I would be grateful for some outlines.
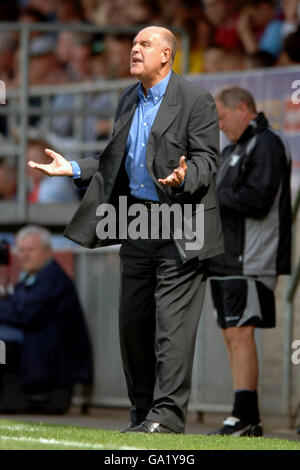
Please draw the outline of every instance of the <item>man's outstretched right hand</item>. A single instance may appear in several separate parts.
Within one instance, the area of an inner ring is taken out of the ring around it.
[[[45,149],[45,153],[52,158],[52,162],[48,164],[41,164],[31,161],[28,162],[28,164],[31,168],[35,168],[45,173],[49,176],[73,176],[73,171],[72,166],[68,160],[67,160],[61,155],[57,153],[50,149]]]

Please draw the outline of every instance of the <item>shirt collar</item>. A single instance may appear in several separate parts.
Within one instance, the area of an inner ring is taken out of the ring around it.
[[[34,284],[36,280],[37,275],[35,274],[29,274],[25,271],[22,271],[19,275],[19,282],[23,282],[26,286],[30,286]]]
[[[21,271],[19,275],[18,281],[20,282],[24,282],[25,285],[28,286],[35,284],[38,272],[29,274],[29,273],[25,271]],[[52,260],[52,258],[50,258],[41,269],[42,271],[42,269],[50,264]]]
[[[155,103],[159,101],[161,99],[165,92],[169,82],[171,74],[171,70],[168,75],[158,83],[151,88],[147,90],[147,98],[144,95],[142,83],[140,83],[137,92],[140,98],[140,99],[153,101]]]

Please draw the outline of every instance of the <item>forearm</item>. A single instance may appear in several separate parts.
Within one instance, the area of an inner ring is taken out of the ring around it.
[[[250,55],[255,53],[258,49],[258,45],[256,40],[251,30],[247,29],[244,30],[239,32],[240,39],[244,47],[246,53]]]
[[[14,305],[13,300],[11,296],[7,296],[0,299],[0,322],[3,323],[9,324],[15,327],[16,321],[15,309]]]
[[[231,188],[223,188],[218,191],[220,210],[222,214],[232,216],[236,215],[237,216],[248,217],[256,219],[264,218],[268,213],[272,205],[274,197],[272,193],[263,190],[263,188],[259,191],[245,187],[235,191]]]
[[[35,328],[40,327],[49,321],[55,310],[53,303],[51,299],[46,299],[39,301],[29,298],[17,298],[13,295],[1,299],[0,304],[0,322],[13,326],[22,328]]]

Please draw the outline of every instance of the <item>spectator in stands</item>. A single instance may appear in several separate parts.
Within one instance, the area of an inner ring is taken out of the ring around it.
[[[224,426],[212,434],[244,436],[261,436],[263,432],[260,417],[257,392],[258,382],[258,360],[254,333],[256,328],[271,328],[275,326],[275,301],[274,292],[278,275],[291,273],[291,224],[292,220],[290,184],[291,162],[289,151],[278,135],[271,130],[264,114],[257,111],[255,102],[251,94],[243,88],[232,86],[220,90],[215,97],[218,110],[220,128],[231,143],[221,152],[221,162],[217,179],[217,185],[225,246],[225,253],[212,259],[210,267],[212,295],[218,318],[228,352],[234,388],[234,404],[231,417],[224,421]]]
[[[47,22],[47,18],[45,14],[39,9],[35,8],[32,6],[27,6],[21,10],[20,13],[18,20],[19,22],[30,23],[43,23]],[[41,31],[31,31],[30,34],[30,40],[32,40],[37,37],[41,35]]]
[[[177,15],[178,10],[182,4],[182,0],[174,0],[171,2],[164,2],[160,0],[159,0],[160,4],[160,9],[163,20],[164,25],[170,25],[170,27],[174,27],[174,20]],[[196,3],[195,1],[194,4]]]
[[[279,55],[282,45],[282,39],[281,35],[282,21],[279,17],[278,13],[276,0],[254,0],[240,12],[237,24],[239,35],[245,51],[248,54],[252,54],[260,50],[268,52],[275,57]]]
[[[109,66],[107,58],[105,51],[104,39],[100,37],[94,40],[92,48],[92,75],[93,79],[98,80],[103,80],[108,78],[109,74]]]
[[[85,18],[90,22],[97,25],[102,26],[106,26],[109,22],[110,13],[111,9],[111,2],[107,2],[106,0],[88,0],[87,5],[85,8]],[[89,6],[94,3],[97,3],[93,8]],[[85,0],[82,0],[83,4],[86,5]]]
[[[55,54],[58,61],[60,65],[64,70],[68,78],[68,81],[72,82],[77,79],[77,77],[73,69],[71,59],[73,55],[74,42],[73,37],[73,33],[69,31],[65,30],[58,33],[57,38],[55,49]]]
[[[225,58],[223,70],[228,72],[229,71],[233,71],[244,70],[245,66],[245,57],[246,57],[245,53],[241,50],[240,49],[232,50],[227,49],[225,54]]]
[[[226,70],[225,69],[225,63],[227,55],[227,50],[224,48],[220,46],[212,46],[205,49],[204,54],[203,72],[208,73],[214,73],[218,72]]]
[[[38,5],[33,2],[30,2],[24,7],[20,9],[19,17],[18,20],[19,22],[34,23],[43,23],[47,22],[47,17],[43,11],[43,10],[38,7]]]
[[[162,17],[159,2],[156,0],[129,0],[127,7],[125,11],[128,24],[133,25],[137,25],[158,24],[162,24]]]
[[[14,33],[10,33],[0,32],[0,80],[4,83],[6,89],[8,87],[14,83],[16,70],[15,64],[16,60],[16,55],[17,39]],[[4,115],[0,115],[0,135],[6,136],[8,132],[8,121],[7,116],[3,114]],[[10,101],[6,95],[5,102],[7,103]],[[3,83],[1,84],[1,89],[3,89]],[[2,100],[3,102],[3,95]]]
[[[7,87],[13,79],[15,74],[15,54],[17,43],[15,39],[14,34],[10,33],[5,33],[1,32],[0,35],[0,79],[6,83]]]
[[[212,73],[228,71],[243,70],[245,67],[244,60],[245,62],[245,54],[239,49],[235,50],[231,50],[218,46],[212,46],[207,48],[204,52],[204,63],[203,72],[208,73]]]
[[[293,32],[297,30],[300,23],[300,0],[284,0],[280,1],[284,19],[282,26],[281,34],[283,39],[288,35]]]
[[[30,85],[45,85],[62,84],[68,82],[68,77],[63,67],[59,62],[55,53],[56,40],[53,35],[41,34],[31,39],[29,46],[29,81]],[[20,85],[20,72],[19,61],[20,51],[19,49],[16,55],[18,60],[15,61],[15,76],[12,84],[16,86]],[[35,102],[32,99],[32,104]]]
[[[59,32],[57,39],[55,53],[60,65],[62,66],[66,73],[70,82],[87,81],[104,78],[107,78],[107,67],[108,69],[107,58],[104,54],[104,41],[102,36],[78,33],[73,33],[67,30]],[[101,66],[97,62],[101,62]]]
[[[31,85],[39,85],[62,84],[69,80],[65,71],[58,61],[55,51],[56,41],[54,37],[49,35],[39,35],[30,42],[29,51],[30,56],[29,67],[29,80]]]
[[[187,12],[179,22],[177,18],[177,22],[173,25],[182,27],[188,34],[190,42],[189,69],[187,73],[193,74],[197,74],[202,72],[204,68],[204,56],[206,49],[212,45],[214,31],[212,26],[208,21],[200,9],[193,9],[194,16],[189,17]],[[178,46],[174,63],[173,69],[175,73],[182,73],[182,50],[181,37],[177,37]],[[189,5],[188,3],[184,8],[188,9]]]
[[[295,65],[300,64],[300,26],[298,30],[290,34],[284,38],[282,51],[278,59],[277,65],[284,66]]]
[[[51,35],[44,34],[34,37],[29,44],[29,70],[28,72],[30,85],[42,86],[63,84],[68,82],[68,76],[62,65],[59,62],[55,53],[55,38]],[[20,49],[16,54],[17,60],[15,62],[15,76],[10,85],[20,86],[21,77],[19,63]],[[39,95],[35,95],[29,98],[29,105],[35,107],[41,107],[41,98]],[[40,116],[30,116],[29,121],[31,126],[37,126],[41,120]]]
[[[81,22],[81,23],[85,21],[84,12],[82,5],[80,0],[58,0],[55,10],[56,16],[56,21],[59,23],[77,22]]]
[[[88,109],[91,113],[88,115],[83,116],[83,123],[82,140],[85,142],[93,142],[108,138],[111,131],[111,116],[113,112],[111,97],[109,93],[101,92],[97,92],[98,93],[85,94],[82,106],[84,110]],[[64,137],[69,137],[76,141],[76,138],[74,124],[74,116],[70,115],[55,115],[55,113],[51,123],[51,132],[59,138]],[[71,110],[75,108],[75,100],[74,95],[61,94],[56,96],[52,104],[53,110]],[[85,153],[84,156],[91,155],[91,153]],[[95,70],[93,67],[93,73]]]
[[[203,0],[203,4],[204,12],[208,20],[215,28],[215,32],[213,40],[214,44],[218,45],[227,49],[239,49],[243,48],[237,29],[238,13],[238,5],[236,0]]]
[[[69,50],[69,56],[70,62],[67,68],[67,72],[72,81],[87,81],[98,80],[105,77],[100,77],[95,75],[95,64],[93,53],[94,36],[89,34],[73,33],[65,39],[67,44],[71,43]],[[111,130],[111,124],[110,117],[112,113],[110,95],[107,93],[94,93],[89,95],[85,94],[83,107],[97,113],[83,118],[83,141],[93,141],[107,138]],[[108,35],[106,42],[106,52],[104,43],[105,66],[104,70],[106,77],[115,78],[126,78],[128,71],[128,58],[130,53],[129,44],[131,49],[131,41],[124,37],[111,39]],[[51,129],[58,137],[74,137],[74,121],[71,115],[57,115],[52,120],[51,125]],[[53,109],[62,110],[73,109],[75,105],[75,100],[74,95],[66,94],[60,94],[55,97],[52,104]],[[67,50],[64,44],[59,50],[60,57],[66,57]]]
[[[4,296],[0,300],[0,339],[8,343],[16,343],[21,346],[18,372],[20,384],[24,390],[34,392],[43,392],[62,387],[69,387],[76,383],[91,383],[92,377],[92,359],[90,342],[83,314],[74,283],[53,258],[50,233],[46,229],[34,226],[26,226],[18,232],[16,239],[18,261],[21,269],[20,277],[13,294]],[[5,367],[1,367],[0,373],[5,374]]]
[[[72,33],[71,37],[72,39],[72,45],[69,51],[69,58],[71,73],[74,81],[90,81],[92,78],[92,48],[94,37],[93,35],[86,33]]]
[[[128,10],[132,11],[131,4],[136,0],[110,0],[107,13],[107,18],[108,24],[115,26],[121,26],[128,25],[132,24],[128,14]]]
[[[90,23],[94,23],[94,15],[100,5],[103,4],[108,3],[108,2],[101,0],[80,0],[81,6],[83,13],[85,21]]]
[[[32,171],[28,166],[27,172],[28,178],[28,202],[35,203],[68,203],[72,202],[75,203],[80,200],[76,191],[69,178],[62,178],[61,181],[56,181],[57,179],[47,177],[41,172]],[[36,137],[38,138],[29,138],[27,154],[27,160],[37,159],[41,163],[48,163],[52,160],[45,154],[44,149],[49,147],[49,143],[43,139]]]
[[[55,19],[55,10],[59,2],[59,0],[29,0],[26,5],[30,8],[37,10],[43,14],[46,21],[51,21]]]
[[[275,66],[276,62],[276,60],[274,56],[268,52],[259,50],[253,54],[246,56],[245,59],[244,63],[245,69],[248,69],[263,68]]]
[[[104,40],[104,51],[107,62],[108,74],[108,79],[127,78],[131,77],[130,73],[129,64],[129,59],[132,46],[132,37],[121,35],[107,35]]]
[[[4,159],[0,159],[0,199],[6,201],[10,200],[14,200],[16,196],[17,180],[16,169],[13,167],[8,165],[7,161]]]

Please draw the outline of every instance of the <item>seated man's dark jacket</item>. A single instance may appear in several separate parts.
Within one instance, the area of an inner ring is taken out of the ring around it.
[[[73,282],[56,262],[52,260],[37,273],[35,281],[32,285],[27,285],[25,280],[16,284],[14,294],[0,300],[0,322],[23,329],[24,335],[24,341],[21,354],[20,373],[20,383],[24,388],[43,389],[70,385],[76,382],[89,384],[92,380],[92,359],[90,342],[83,314]]]

